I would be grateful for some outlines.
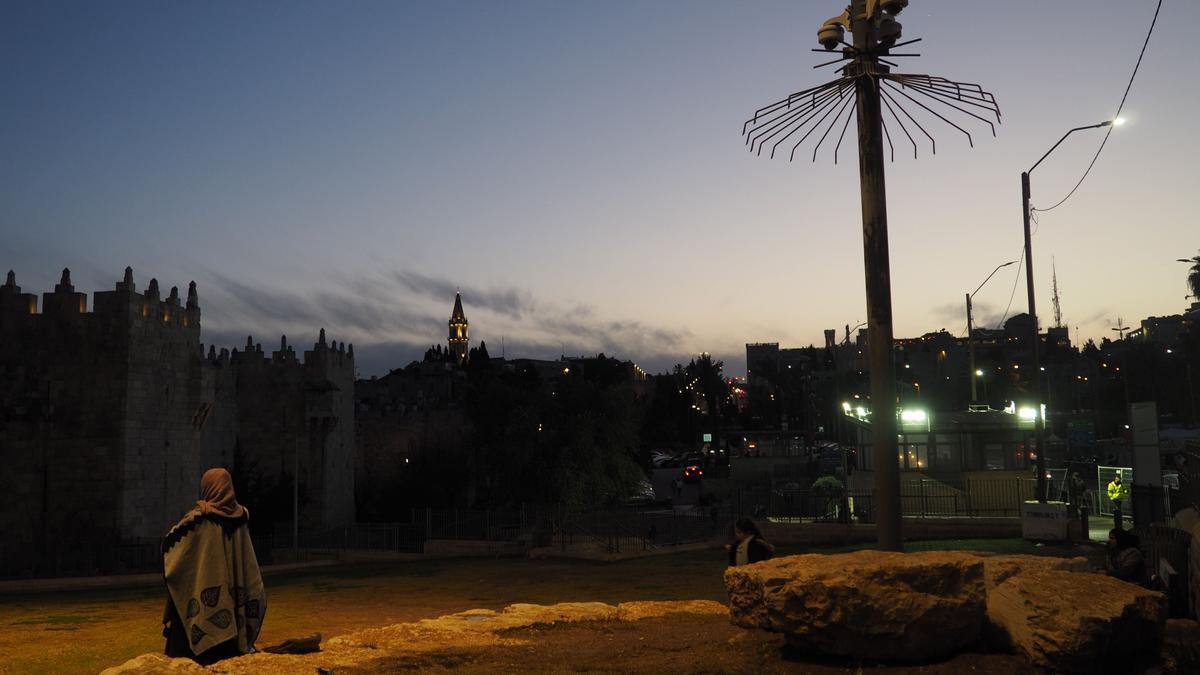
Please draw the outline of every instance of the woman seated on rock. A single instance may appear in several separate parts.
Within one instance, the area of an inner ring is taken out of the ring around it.
[[[1107,552],[1106,568],[1109,575],[1121,580],[1137,584],[1145,584],[1147,580],[1144,556],[1138,547],[1140,541],[1137,536],[1125,530],[1113,528],[1109,533]]]
[[[266,608],[264,587],[248,529],[248,510],[237,502],[229,472],[222,468],[213,468],[203,475],[200,488],[201,500],[165,536],[162,543],[164,573],[168,594],[163,622],[167,656],[189,657],[202,664],[211,664],[221,659],[254,651],[254,643],[260,631]]]
[[[764,539],[755,523],[748,518],[743,517],[735,523],[734,533],[735,541],[725,546],[729,553],[729,566],[738,566],[757,562],[769,559],[773,556],[774,547]]]

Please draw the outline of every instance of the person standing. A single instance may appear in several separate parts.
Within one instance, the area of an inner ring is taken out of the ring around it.
[[[734,534],[734,542],[725,546],[729,553],[729,566],[739,566],[762,561],[771,558],[775,548],[764,539],[755,523],[748,518],[742,517],[735,523]]]
[[[259,634],[266,609],[266,598],[261,575],[248,529],[249,511],[237,501],[230,474],[225,468],[213,468],[204,473],[200,485],[200,500],[162,539],[164,574],[168,595],[163,618],[166,656],[189,657],[204,666],[222,659],[255,651],[254,643]]]
[[[1115,528],[1119,530],[1123,529],[1123,506],[1127,502],[1129,491],[1127,486],[1123,484],[1119,469],[1112,481],[1107,485],[1107,494],[1112,504],[1114,517]]]

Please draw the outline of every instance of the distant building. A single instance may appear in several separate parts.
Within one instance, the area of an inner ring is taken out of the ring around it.
[[[1032,408],[1014,408],[977,412],[961,411],[940,413],[906,408],[897,413],[898,419],[898,462],[902,472],[920,473],[948,484],[962,487],[963,480],[979,472],[1014,472],[1017,476],[1028,477],[1036,463],[1034,417],[1036,413]],[[874,467],[875,461],[872,448],[871,412],[851,407],[844,412],[852,434],[850,444],[857,449],[858,469],[869,473]],[[1047,444],[1047,453],[1061,453],[1061,444]],[[1062,457],[1053,457],[1053,466],[1061,465]]]
[[[464,313],[460,294],[456,293],[453,309],[448,324],[449,328],[448,341],[449,349],[459,364],[465,363],[469,348],[469,325]]]
[[[0,291],[0,459],[0,575],[55,571],[91,572],[119,570],[118,545],[156,541],[195,502],[199,478],[205,469],[224,465],[243,483],[253,473],[252,483],[266,492],[290,481],[299,467],[303,528],[326,528],[353,522],[353,348],[321,340],[300,361],[286,344],[268,358],[249,340],[245,352],[209,349],[206,355],[200,342],[200,307],[194,282],[182,302],[176,287],[162,300],[156,279],[143,294],[136,291],[131,268],[112,291],[96,292],[89,312],[86,294],[75,292],[67,269],[52,293],[44,294],[40,313],[36,295],[21,292],[11,271]],[[269,523],[259,509],[255,523]],[[256,494],[243,494],[253,504]]]
[[[1192,307],[1183,314],[1160,317],[1152,316],[1142,320],[1139,328],[1129,333],[1129,339],[1140,340],[1165,345],[1176,345],[1180,343],[1182,337],[1194,328],[1200,321],[1200,303],[1193,303]]]

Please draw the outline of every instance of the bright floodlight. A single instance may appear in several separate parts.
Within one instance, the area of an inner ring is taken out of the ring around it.
[[[974,374],[978,377],[982,377],[983,376],[983,372],[981,369],[977,369]]]
[[[1035,408],[1023,407],[1018,410],[1018,417],[1023,420],[1031,420],[1036,419],[1037,415],[1037,411]]]
[[[900,412],[901,421],[907,424],[920,423],[924,423],[927,418],[927,414],[924,410],[916,409],[905,409]]]
[[[1122,117],[1117,117],[1111,121],[1112,126],[1120,126],[1124,124],[1126,120]]]

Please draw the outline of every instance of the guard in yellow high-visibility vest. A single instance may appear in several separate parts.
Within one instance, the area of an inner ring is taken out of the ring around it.
[[[1112,505],[1113,509],[1115,527],[1118,529],[1123,529],[1123,518],[1122,507],[1127,502],[1129,494],[1128,487],[1122,481],[1121,474],[1119,471],[1107,487],[1107,494]]]

